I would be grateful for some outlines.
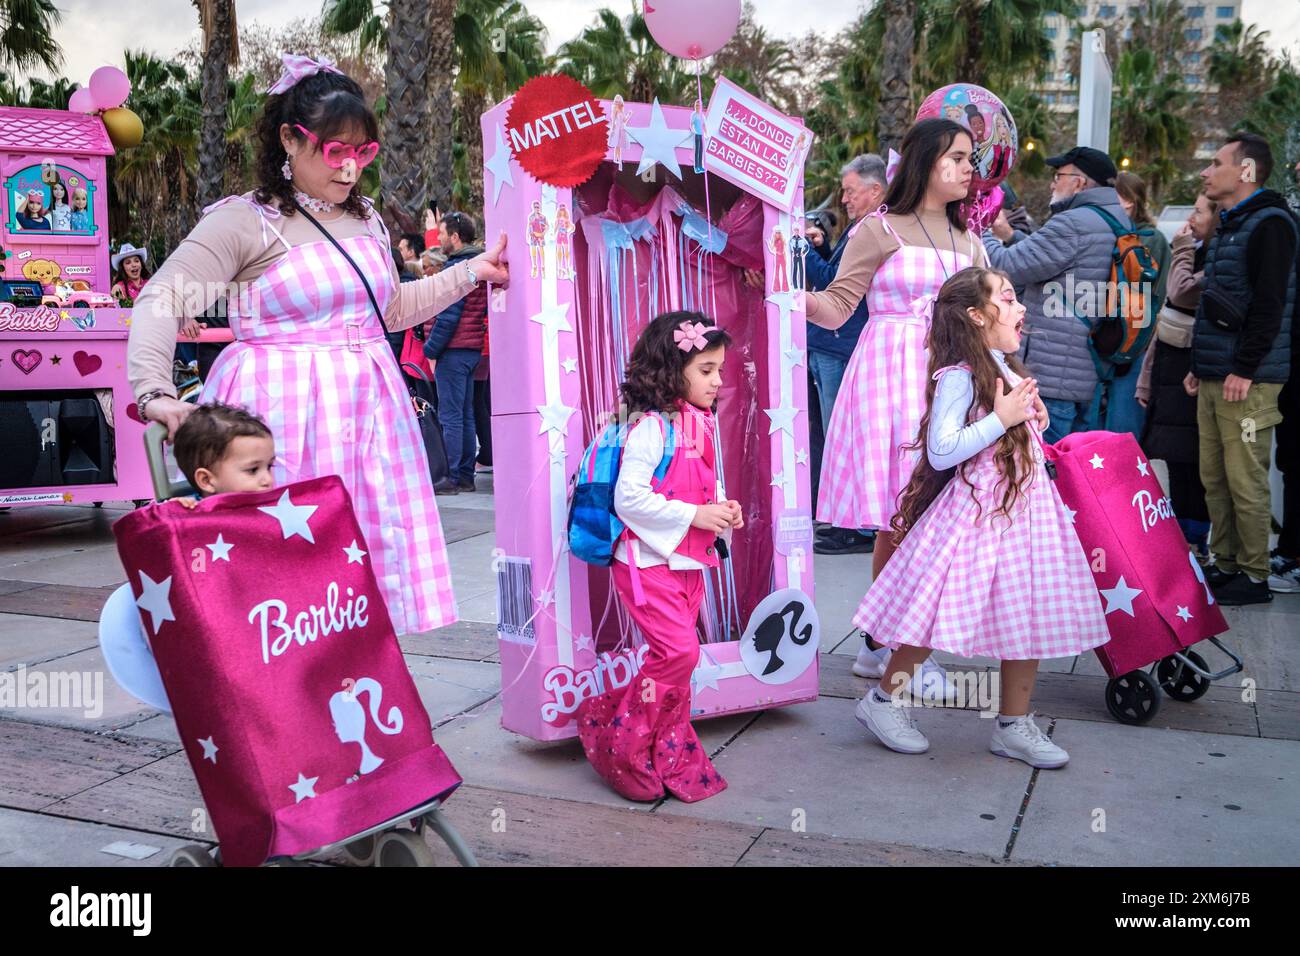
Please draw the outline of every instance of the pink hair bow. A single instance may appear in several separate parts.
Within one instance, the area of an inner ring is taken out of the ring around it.
[[[688,321],[682,323],[673,333],[674,341],[682,351],[689,352],[696,349],[703,350],[707,347],[706,333],[709,327],[701,323],[692,323]]]
[[[888,158],[886,172],[886,179],[887,183],[892,182],[894,176],[902,159],[901,155],[891,148],[888,152]]]
[[[286,92],[303,79],[321,72],[329,72],[344,75],[329,59],[317,61],[309,57],[285,53],[281,58],[284,70],[280,78],[266,91],[271,95],[280,94]]]

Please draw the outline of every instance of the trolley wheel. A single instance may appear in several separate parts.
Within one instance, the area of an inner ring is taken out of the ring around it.
[[[1138,725],[1148,723],[1159,710],[1161,699],[1161,690],[1145,671],[1135,670],[1108,681],[1106,689],[1106,705],[1113,717],[1123,723]]]
[[[104,505],[104,501],[93,501],[93,507],[97,509],[102,509]]]
[[[168,862],[168,867],[189,867],[214,868],[219,866],[218,862],[214,859],[207,848],[199,845],[185,845],[174,851]]]
[[[379,839],[378,835],[373,834],[351,842],[342,847],[344,854],[348,861],[359,866],[371,866],[375,864],[377,847]]]
[[[1156,675],[1161,687],[1172,699],[1182,702],[1196,701],[1208,691],[1212,682],[1186,666],[1173,655],[1160,661],[1157,667]],[[1206,663],[1202,657],[1194,651],[1186,650],[1182,654],[1202,670],[1208,670]]]
[[[420,834],[410,830],[394,830],[383,833],[378,839],[374,865],[382,868],[403,867],[432,867],[437,864],[432,852]]]
[[[133,499],[133,504],[136,509],[140,508],[150,503],[152,499]]]

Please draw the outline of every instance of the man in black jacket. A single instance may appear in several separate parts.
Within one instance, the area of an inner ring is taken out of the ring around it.
[[[1259,187],[1272,173],[1273,158],[1267,141],[1251,133],[1231,136],[1201,175],[1205,195],[1219,204],[1220,224],[1207,252],[1204,289],[1194,325],[1192,367],[1185,384],[1188,392],[1197,396],[1200,439],[1200,471],[1212,524],[1211,548],[1217,560],[1206,576],[1220,603],[1229,606],[1270,602],[1268,545],[1271,526],[1269,462],[1274,427],[1282,420],[1277,399],[1290,374],[1292,325],[1296,302],[1296,262],[1300,228],[1280,193]]]

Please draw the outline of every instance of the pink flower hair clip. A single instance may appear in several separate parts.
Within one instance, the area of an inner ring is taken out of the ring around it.
[[[709,327],[701,323],[693,323],[685,320],[673,333],[674,341],[681,350],[688,353],[696,349],[703,351],[708,345],[706,337]]]

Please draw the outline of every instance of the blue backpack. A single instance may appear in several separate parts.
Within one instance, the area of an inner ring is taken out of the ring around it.
[[[568,528],[569,549],[573,556],[589,564],[600,566],[611,566],[619,540],[625,535],[626,527],[614,510],[614,495],[621,465],[622,452],[631,429],[638,423],[612,422],[594,439],[582,456],[570,505]],[[675,437],[673,427],[659,415],[654,414],[664,432],[664,454],[653,475],[654,486],[663,480],[673,457]]]

